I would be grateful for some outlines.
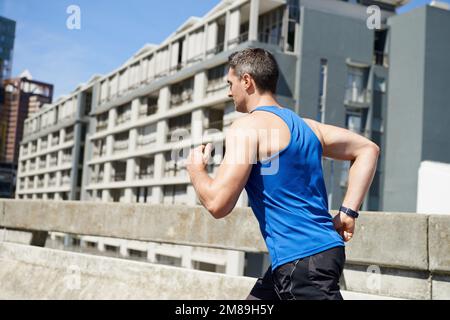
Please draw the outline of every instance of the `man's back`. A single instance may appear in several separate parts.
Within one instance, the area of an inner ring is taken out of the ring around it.
[[[292,260],[308,256],[336,246],[344,246],[343,241],[334,228],[332,218],[328,211],[327,195],[321,166],[322,146],[314,131],[296,114],[288,109],[275,106],[263,106],[255,109],[253,113],[259,113],[272,120],[260,119],[270,129],[280,130],[279,148],[253,165],[252,169],[245,187],[249,198],[249,202],[259,222],[261,231],[268,247],[271,256],[273,268]],[[265,140],[263,144],[268,145],[267,140],[275,141],[278,137],[268,134],[263,136]],[[277,117],[282,123],[272,118]]]

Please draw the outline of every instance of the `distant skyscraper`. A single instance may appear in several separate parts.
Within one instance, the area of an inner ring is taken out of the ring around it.
[[[0,16],[0,82],[4,79],[8,79],[11,75],[12,63],[14,42],[15,36],[15,28],[16,22],[14,21]]]

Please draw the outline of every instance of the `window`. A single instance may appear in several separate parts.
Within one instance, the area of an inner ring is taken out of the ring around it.
[[[346,91],[345,96],[345,100],[346,104],[365,104],[369,102],[369,98],[367,88],[366,90],[368,78],[368,68],[364,68],[352,66],[348,66],[348,73]]]
[[[187,103],[192,102],[193,95],[194,79],[193,77],[192,77],[180,82],[172,85],[170,90],[171,92],[171,107],[173,107],[181,105]]]
[[[317,118],[316,120],[320,122],[325,123],[325,116],[326,98],[327,76],[328,67],[327,63],[327,59],[321,59],[320,64],[320,71],[319,90],[318,113]]]
[[[287,38],[287,51],[293,52],[295,49],[296,27],[297,23],[299,23],[300,17],[300,10],[298,6],[298,1],[296,0],[289,0],[287,5],[288,7],[288,28],[287,33],[288,31]]]
[[[281,37],[282,27],[283,21],[284,7],[280,7],[260,16],[258,26],[258,41],[268,43],[270,44],[281,45],[282,35]]]
[[[208,80],[208,84],[206,89],[206,93],[209,94],[218,91],[227,87],[228,86],[227,81],[227,69],[226,64],[223,64],[216,67],[209,69],[207,75]]]

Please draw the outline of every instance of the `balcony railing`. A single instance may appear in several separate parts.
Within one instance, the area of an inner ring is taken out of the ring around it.
[[[125,181],[126,176],[126,172],[118,172],[111,174],[111,181],[117,182],[118,181]]]
[[[98,122],[96,126],[96,132],[100,132],[106,130],[108,125],[108,123],[106,122]]]
[[[69,186],[71,182],[70,176],[63,176],[61,182],[62,180],[62,186]]]
[[[154,134],[146,136],[139,136],[138,138],[137,145],[140,147],[149,147],[154,144],[156,143],[156,135]]]
[[[172,142],[172,138],[173,136],[175,140],[173,141],[178,141],[180,137],[181,136],[177,133],[182,133],[181,129],[182,130],[185,132],[190,132],[191,128],[191,126],[186,126],[188,127],[180,127],[172,129],[167,133],[166,140],[168,142]],[[190,137],[190,135],[187,136],[183,135],[182,138],[185,139],[189,139]],[[179,130],[181,131],[178,131]],[[176,138],[178,139],[175,139]]]
[[[122,115],[117,117],[116,124],[116,125],[120,125],[125,123],[131,120],[131,114],[132,113],[128,112]]]
[[[125,141],[118,141],[114,142],[113,148],[113,152],[115,153],[124,152],[128,150],[129,142],[128,140],[123,140]]]
[[[153,105],[147,106],[149,105],[144,105],[139,108],[139,113],[138,111],[139,116],[148,116],[156,113],[158,109],[158,107],[157,105]]]
[[[154,175],[154,170],[152,166],[151,168],[147,168],[143,170],[138,173],[138,179],[142,180],[151,179],[152,179]]]
[[[65,142],[73,141],[74,137],[74,133],[73,131],[67,134],[66,135],[64,141]]]
[[[56,185],[56,178],[52,178],[54,179],[50,179],[48,182],[48,187],[55,187]]]
[[[350,87],[346,89],[344,102],[347,106],[356,107],[367,108],[370,106],[371,102],[371,91],[366,89],[362,89],[354,87]]]
[[[219,120],[215,121],[210,121],[208,127],[205,129],[216,129],[221,131],[223,130],[223,126],[224,122],[223,120]]]
[[[248,32],[244,32],[237,37],[228,41],[228,45],[231,46],[229,45],[239,44],[248,41]]]
[[[193,94],[193,89],[186,89],[180,94],[174,94],[172,95],[170,100],[172,108],[173,107],[178,106],[183,104],[192,102]]]
[[[285,42],[284,37],[280,35],[276,35],[269,33],[264,32],[260,32],[259,34],[258,32],[258,40],[261,42],[274,45],[284,49],[284,46]]]
[[[55,137],[57,138],[53,138],[51,142],[51,146],[55,146],[59,144],[59,137]]]
[[[92,175],[90,179],[91,183],[102,183],[103,181],[103,172],[101,172],[97,175]]]
[[[224,43],[220,43],[218,44],[213,48],[206,51],[206,54],[209,55],[214,55],[219,53],[223,51],[224,49]]]

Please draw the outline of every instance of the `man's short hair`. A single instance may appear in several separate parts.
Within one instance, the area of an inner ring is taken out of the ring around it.
[[[237,77],[241,78],[247,72],[254,80],[258,89],[263,92],[271,91],[270,92],[275,94],[279,73],[278,65],[272,54],[267,50],[260,48],[247,48],[229,55],[229,67],[233,69]]]

